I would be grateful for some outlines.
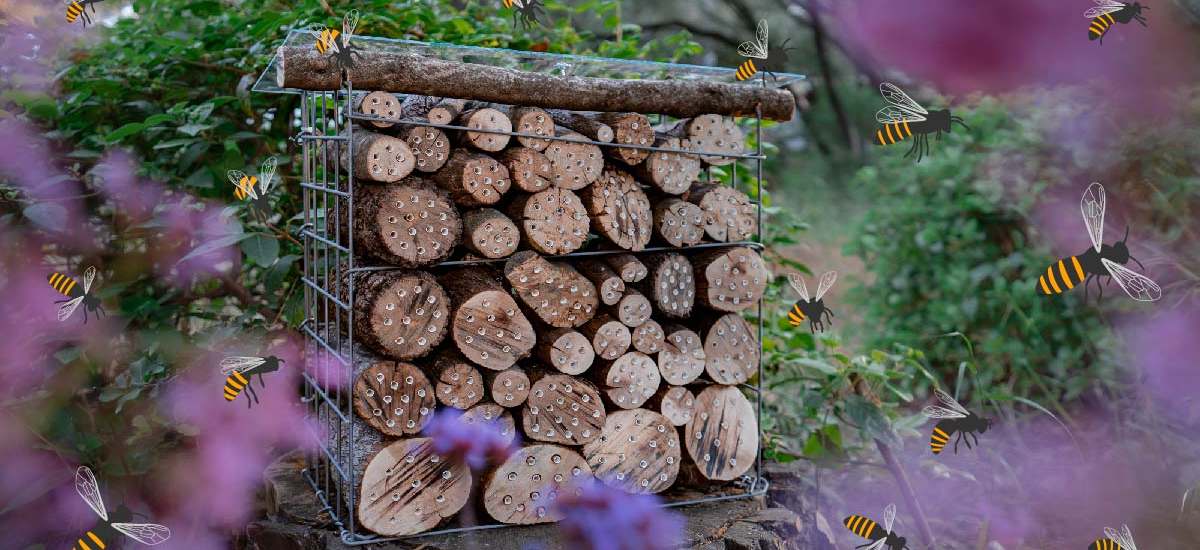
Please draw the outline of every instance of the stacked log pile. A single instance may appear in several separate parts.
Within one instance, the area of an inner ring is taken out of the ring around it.
[[[657,127],[642,113],[557,111],[550,105],[512,105],[416,95],[400,96],[383,86],[356,99],[352,149],[336,144],[340,168],[356,177],[353,224],[344,214],[329,218],[329,232],[351,233],[366,265],[395,268],[354,274],[353,319],[344,322],[362,345],[351,397],[361,440],[336,443],[358,453],[355,494],[359,524],[386,537],[426,532],[471,505],[502,523],[524,524],[558,521],[554,500],[590,478],[635,493],[660,493],[675,484],[683,467],[715,482],[737,479],[753,467],[759,447],[755,409],[738,386],[757,376],[760,351],[757,333],[742,316],[759,303],[771,275],[754,247],[738,244],[759,234],[757,206],[739,189],[701,178],[705,166],[725,166],[744,153],[745,135],[731,117],[707,113]],[[491,422],[522,447],[507,459],[475,472],[452,457],[438,455],[422,431],[434,414],[457,413],[462,423]],[[300,52],[284,53],[290,79],[296,70],[319,62]]]

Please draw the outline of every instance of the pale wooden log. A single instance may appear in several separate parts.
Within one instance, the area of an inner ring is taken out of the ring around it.
[[[614,135],[613,143],[643,146],[650,146],[654,144],[655,138],[655,132],[646,116],[638,113],[598,113],[597,119],[612,128]],[[611,157],[627,165],[636,165],[644,161],[652,151],[645,149],[640,149],[616,147],[607,149],[606,153]]]
[[[615,136],[612,128],[600,121],[594,116],[554,109],[548,110],[555,123],[579,133],[591,140],[606,143],[612,142]]]
[[[760,351],[758,339],[754,328],[737,313],[721,315],[705,332],[704,339],[705,371],[712,380],[720,384],[736,384],[745,382],[757,373]]]
[[[681,462],[681,447],[677,430],[664,415],[645,409],[615,411],[607,416],[600,438],[583,446],[583,454],[597,479],[610,486],[632,493],[658,493],[670,487],[677,477]]]
[[[519,359],[528,355],[537,341],[533,327],[512,298],[491,273],[482,268],[463,268],[447,272],[441,279],[444,287],[450,296],[454,310],[451,326],[452,339],[465,357],[474,363],[491,370],[503,370],[513,365]]]
[[[402,119],[401,102],[395,95],[385,91],[374,91],[362,96],[356,106],[357,112],[370,116],[382,118],[388,120],[368,120],[364,123],[378,129],[389,128]]]
[[[397,136],[405,141],[413,153],[416,159],[415,169],[420,172],[429,173],[436,172],[444,166],[449,158],[451,148],[449,138],[441,129],[426,126],[414,125],[407,125],[398,132]]]
[[[621,248],[634,251],[642,250],[650,241],[653,225],[653,217],[649,199],[631,175],[621,170],[611,168],[605,170],[599,179],[581,192],[581,197],[591,219],[591,226],[593,230]]]
[[[665,334],[660,324],[652,319],[648,319],[632,330],[632,346],[635,350],[652,356],[662,350],[665,339]]]
[[[364,273],[357,281],[354,307],[358,314],[354,316],[356,335],[362,343],[376,352],[392,358],[404,360],[425,356],[441,343],[447,333],[450,305],[447,294],[430,274],[419,271],[385,271]]]
[[[660,412],[673,426],[683,426],[692,420],[695,407],[695,396],[690,390],[683,386],[664,386],[644,406],[649,409]]]
[[[602,361],[597,363],[599,367],[596,371],[596,378],[602,386],[601,390],[610,405],[623,409],[633,409],[641,406],[657,391],[661,381],[659,370],[653,359],[645,354],[634,351],[625,354],[613,361]]]
[[[463,244],[472,251],[482,257],[495,259],[509,256],[516,251],[520,241],[520,232],[516,225],[506,216],[497,210],[489,208],[482,208],[468,211],[463,214],[464,235]]]
[[[581,247],[588,238],[589,218],[580,198],[571,191],[557,187],[553,187],[533,194],[524,194],[514,199],[507,209],[513,219],[520,223],[525,242],[533,249],[544,254],[556,255],[570,253]]]
[[[420,369],[414,365],[402,362],[383,361],[374,364],[359,373],[353,389],[354,408],[357,414],[370,425],[385,434],[392,436],[401,436],[419,433],[432,417],[436,404],[433,387]]]
[[[706,364],[704,341],[698,334],[691,330],[678,325],[669,325],[664,328],[666,335],[663,345],[663,349],[658,353],[658,364],[662,377],[668,384],[679,385],[691,383],[704,373]]]
[[[458,419],[462,422],[470,424],[487,422],[492,423],[496,430],[505,441],[510,444],[517,440],[517,432],[512,413],[508,410],[495,403],[486,402],[477,405],[464,412]]]
[[[356,86],[365,89],[443,97],[465,95],[474,100],[578,111],[657,113],[682,118],[712,113],[730,116],[754,116],[758,111],[765,119],[786,121],[791,119],[796,108],[796,97],[787,89],[733,84],[706,79],[653,80],[643,79],[626,80],[545,74],[442,59],[415,53],[387,52],[365,52],[348,74]],[[341,71],[333,59],[305,46],[280,46],[277,58],[277,83],[280,87],[310,90],[337,90],[342,84]]]
[[[518,133],[552,137],[556,135],[554,122],[550,115],[544,110],[536,107],[506,106],[494,106],[510,119],[513,130]],[[550,144],[552,140],[527,137],[515,136],[517,142],[521,145],[539,152],[545,150]]]
[[[500,522],[510,524],[533,524],[559,521],[564,518],[557,505],[558,495],[581,494],[582,487],[594,478],[587,463],[577,451],[555,445],[535,444],[520,449],[493,471],[486,475],[483,482],[483,506],[489,516]]]
[[[353,134],[353,157],[351,158],[351,148],[344,145],[340,147],[340,162],[344,170],[352,170],[355,177],[364,180],[389,183],[397,182],[410,175],[416,165],[416,157],[405,141],[398,138],[361,129],[356,129]],[[334,148],[337,142],[330,142]]]
[[[598,358],[605,360],[613,360],[624,354],[628,349],[631,342],[631,334],[628,328],[618,320],[607,314],[602,313],[589,320],[580,330],[583,335],[589,339]]]
[[[639,180],[651,185],[663,193],[674,195],[678,195],[687,191],[700,174],[701,166],[699,159],[690,154],[668,151],[653,151],[644,162],[631,168]],[[679,139],[659,137],[653,142],[656,147],[677,150],[684,148]]]
[[[704,214],[704,228],[709,238],[719,242],[733,242],[746,240],[758,233],[757,209],[745,193],[727,186],[716,184],[706,184],[694,188],[688,195],[687,200],[699,205]]]
[[[686,425],[684,439],[689,455],[707,479],[726,481],[735,479],[750,469],[754,464],[759,448],[759,440],[754,409],[744,395],[734,386],[713,385],[706,388],[697,396],[693,419]]]
[[[406,96],[402,102],[401,107],[403,118],[426,118],[433,124],[451,125],[465,107],[467,101],[463,99],[449,98],[411,94]]]
[[[432,373],[437,380],[434,390],[438,401],[446,406],[462,410],[467,410],[481,401],[485,394],[485,387],[483,381],[483,377],[478,369],[470,363],[457,351],[446,350],[439,354],[435,359],[432,366]]]
[[[649,273],[648,277],[634,286],[648,295],[653,306],[662,314],[671,318],[680,319],[688,317],[692,311],[696,294],[696,283],[692,265],[687,258],[678,253],[670,252],[647,255],[643,259]]]
[[[701,242],[705,234],[704,223],[704,213],[698,205],[670,196],[655,203],[653,211],[654,225],[654,236],[671,246],[680,247],[692,246]]]
[[[508,408],[516,407],[524,404],[529,394],[531,383],[524,370],[516,366],[500,371],[489,371],[484,373],[484,380],[494,402],[503,407]]]
[[[582,326],[595,315],[598,304],[597,292],[593,284],[566,263],[551,263],[532,251],[520,251],[509,258],[504,267],[504,274],[513,290],[526,306],[548,325],[561,328]]]
[[[460,131],[459,137],[461,142],[482,151],[492,153],[501,151],[507,146],[511,139],[510,135],[491,132],[513,132],[512,121],[503,113],[493,108],[475,108],[465,110],[460,113],[455,121],[456,125],[469,128],[468,132]]]
[[[649,271],[647,267],[633,254],[614,254],[603,256],[603,260],[620,275],[621,279],[627,283],[632,283],[640,281],[648,275]]]
[[[626,290],[622,298],[613,308],[617,315],[618,320],[626,326],[632,328],[640,326],[649,320],[651,315],[651,305],[649,299],[636,290],[631,288]]]
[[[524,434],[532,440],[569,445],[583,445],[597,438],[604,424],[606,412],[599,392],[591,383],[576,377],[559,374],[546,374],[535,370],[530,372],[535,379],[528,398],[522,410],[522,425]]]
[[[742,155],[745,151],[745,135],[734,119],[714,114],[706,114],[689,119],[681,120],[671,129],[663,133],[680,138],[687,144],[687,148],[698,153],[715,153],[713,154],[700,154],[701,160],[711,165],[720,166],[731,164],[738,159],[722,155]]]
[[[376,258],[403,267],[419,267],[434,264],[448,257],[457,244],[462,232],[462,223],[458,212],[447,195],[421,178],[410,177],[395,185],[381,186],[356,186],[354,232],[357,245]]]
[[[592,259],[579,261],[576,265],[577,269],[595,285],[598,290],[601,303],[608,305],[613,305],[619,302],[624,295],[625,289],[625,283],[613,269],[601,260]]]
[[[510,187],[511,182],[507,168],[496,160],[486,155],[461,149],[453,152],[445,166],[433,176],[434,181],[450,194],[451,198],[460,206],[472,207],[496,204]]]
[[[600,177],[604,167],[603,155],[598,146],[583,142],[586,138],[580,134],[566,130],[558,130],[558,136],[568,141],[555,140],[542,152],[551,161],[553,184],[559,187],[573,191],[583,189]]]
[[[368,530],[384,536],[400,536],[418,534],[434,528],[445,519],[457,513],[466,504],[472,485],[471,471],[463,460],[440,456],[433,451],[432,439],[427,438],[413,438],[397,441],[384,448],[372,457],[363,475],[356,519]]]
[[[595,350],[589,338],[579,331],[567,328],[552,328],[542,332],[538,339],[538,343],[535,349],[536,355],[544,364],[552,367],[564,374],[573,375],[581,374],[590,368],[595,358]]]
[[[505,165],[509,172],[513,185],[526,192],[534,193],[549,188],[553,183],[554,172],[549,159],[539,151],[528,147],[510,147],[498,154],[496,158]]]
[[[742,311],[755,305],[763,295],[770,276],[761,257],[754,250],[747,247],[735,247],[712,250],[698,255],[692,258],[695,272],[696,299],[705,306],[718,311],[729,312]]]

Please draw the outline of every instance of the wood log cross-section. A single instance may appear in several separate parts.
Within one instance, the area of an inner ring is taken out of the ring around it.
[[[673,197],[664,199],[655,204],[653,212],[654,222],[654,236],[672,246],[679,247],[686,247],[695,245],[700,243],[705,235],[703,211],[698,205]]]
[[[631,334],[627,326],[623,324],[608,314],[601,314],[592,318],[581,328],[581,332],[589,339],[597,357],[604,360],[613,360],[624,354],[628,349],[631,343]]]
[[[375,128],[386,128],[390,127],[402,118],[401,102],[395,95],[384,91],[373,91],[361,97],[357,106],[357,111],[362,114],[386,120],[367,120],[367,124]]]
[[[604,386],[602,390],[609,402],[621,409],[633,409],[641,406],[657,391],[661,381],[659,370],[653,359],[642,353],[634,351],[625,354],[613,361],[603,363],[596,376]]]
[[[536,444],[521,448],[486,477],[483,483],[483,507],[494,520],[509,524],[533,524],[559,521],[564,517],[556,505],[558,496],[568,494],[580,495],[583,485],[593,480],[592,470],[577,451],[555,445]]]
[[[355,412],[367,423],[387,435],[400,436],[419,433],[431,418],[436,406],[433,387],[420,369],[410,363],[384,361],[375,363],[359,373],[353,391]]]
[[[587,381],[571,376],[559,374],[543,374],[534,382],[522,413],[522,425],[525,435],[533,440],[567,445],[582,445],[597,438],[604,424],[606,412],[599,393],[595,387]]]
[[[742,393],[734,386],[713,385],[703,390],[697,398],[692,420],[686,425],[684,439],[689,454],[703,475],[709,479],[727,481],[737,478],[752,467],[758,452],[759,439],[754,408]]]
[[[712,153],[700,155],[701,160],[711,165],[720,166],[731,164],[737,160],[736,156],[742,155],[745,151],[745,135],[734,119],[714,114],[707,114],[688,119],[682,120],[673,128],[663,133],[683,139],[688,149],[700,153]]]
[[[448,296],[432,275],[420,271],[384,271],[359,276],[354,307],[358,313],[355,317],[355,328],[363,344],[380,354],[397,359],[406,360],[424,356],[440,344],[446,335],[450,309]]]
[[[601,113],[597,116],[599,121],[610,127],[614,133],[613,143],[643,146],[652,146],[655,139],[655,133],[646,116],[638,113]],[[637,165],[647,158],[650,153],[647,149],[616,147],[607,149],[608,154],[613,158],[627,165]]]
[[[565,328],[553,328],[543,332],[538,339],[538,343],[535,349],[537,356],[543,363],[552,367],[564,374],[573,375],[578,375],[588,370],[595,359],[595,352],[592,342],[582,333],[576,330]]]
[[[600,260],[593,259],[591,260],[583,260],[576,264],[577,269],[597,287],[601,303],[608,305],[617,304],[625,294],[625,283],[617,273],[606,263]]]
[[[510,147],[499,154],[497,158],[508,169],[513,185],[526,192],[534,193],[545,189],[551,186],[554,180],[554,171],[549,159],[539,151],[528,147]]]
[[[640,180],[652,185],[661,192],[672,195],[678,195],[687,191],[700,174],[701,169],[700,160],[691,154],[675,152],[683,148],[679,138],[661,137],[655,140],[654,145],[669,151],[653,151],[643,163],[633,167],[633,172]]]
[[[759,342],[753,327],[737,313],[730,313],[720,317],[706,330],[704,340],[705,370],[711,379],[720,384],[737,384],[745,382],[757,373],[760,353]]]
[[[464,150],[456,150],[450,157],[445,166],[433,176],[434,181],[442,188],[447,191],[458,205],[468,207],[485,206],[497,203],[508,190],[511,184],[509,173],[505,166],[489,156]]]
[[[370,132],[363,129],[353,132],[353,147],[341,147],[340,162],[344,169],[351,170],[356,178],[379,182],[391,183],[399,181],[411,174],[416,165],[416,156],[404,140],[387,135]]]
[[[508,408],[520,406],[526,401],[530,391],[531,383],[524,370],[516,366],[500,371],[489,371],[483,374],[486,384],[494,402],[503,407]]]
[[[649,409],[659,411],[673,426],[684,426],[692,420],[695,407],[695,395],[684,386],[667,386],[659,391],[646,405]]]
[[[447,351],[440,354],[434,361],[432,370],[436,375],[437,382],[434,389],[438,401],[444,405],[453,408],[463,410],[469,409],[483,399],[485,392],[482,376],[477,368],[471,364],[456,351]]]
[[[729,312],[741,311],[756,305],[763,294],[769,281],[769,274],[761,257],[754,250],[747,247],[734,247],[708,251],[694,257],[696,276],[695,284],[697,298],[704,306],[718,311]]]
[[[468,409],[457,420],[468,424],[479,423],[491,423],[505,442],[510,444],[516,441],[517,433],[512,413],[508,410],[495,403],[482,403]]]
[[[757,210],[746,194],[733,188],[717,184],[709,184],[693,189],[688,196],[688,200],[698,205],[704,213],[704,230],[710,238],[718,242],[733,242],[751,239],[758,231]]]
[[[532,251],[520,251],[509,258],[504,267],[505,277],[519,298],[545,323],[553,327],[564,328],[581,326],[594,316],[598,305],[597,293],[594,285],[566,263],[552,263]]]
[[[616,254],[603,256],[604,261],[627,283],[639,282],[647,276],[649,272],[648,268],[640,261],[636,255],[624,253],[626,254]]]
[[[509,205],[508,210],[512,217],[520,223],[525,242],[533,249],[544,254],[556,255],[570,253],[581,247],[588,237],[589,217],[580,198],[573,192],[556,186],[530,195],[523,195],[517,198]]]
[[[618,169],[606,169],[597,181],[582,191],[582,199],[591,217],[591,227],[596,233],[605,237],[619,247],[627,250],[640,251],[650,242],[653,226],[653,216],[649,199],[634,179],[627,173]]]
[[[454,307],[451,329],[453,340],[465,357],[476,364],[492,370],[503,370],[513,365],[519,359],[528,355],[537,341],[534,329],[511,296],[489,272],[482,268],[463,268],[448,272],[442,279]]]
[[[551,161],[553,184],[559,187],[570,190],[580,190],[597,180],[601,175],[604,165],[603,155],[598,146],[584,142],[585,137],[572,131],[559,132],[561,140],[555,140],[542,152]]]
[[[583,447],[583,454],[597,479],[610,486],[632,493],[658,493],[670,487],[677,477],[681,461],[681,447],[677,430],[666,417],[656,412],[639,408],[619,411],[609,414],[599,438]]]
[[[420,172],[431,173],[436,172],[444,166],[449,158],[451,149],[449,139],[443,131],[437,128],[417,125],[408,125],[399,132],[398,136],[408,145],[415,157],[416,161],[415,169]]]
[[[665,334],[660,324],[656,321],[652,319],[647,319],[646,321],[632,330],[632,347],[637,351],[650,355],[658,353],[663,349],[663,344],[665,340]]]
[[[663,348],[658,355],[658,364],[662,377],[668,384],[677,385],[689,384],[705,372],[706,360],[704,342],[698,334],[691,330],[677,325],[669,325],[663,329],[667,333],[663,344]]]
[[[434,264],[448,257],[457,244],[462,232],[462,223],[458,212],[446,194],[421,179],[410,177],[396,185],[382,186],[356,186],[354,232],[356,241],[374,257],[402,267],[418,267]]]
[[[490,108],[480,108],[467,110],[460,113],[456,121],[457,125],[469,128],[462,137],[464,142],[482,151],[489,152],[497,152],[503,150],[508,144],[511,138],[508,134],[491,132],[513,132],[512,121],[503,113],[498,110]],[[488,130],[486,132],[477,130]]]
[[[598,120],[596,116],[553,109],[548,111],[555,123],[578,133],[593,141],[608,143],[613,141],[614,133],[612,128]]]
[[[628,289],[622,298],[613,308],[615,311],[619,320],[626,326],[632,328],[638,327],[649,321],[651,314],[651,301],[635,289]]]
[[[472,483],[471,472],[464,461],[440,456],[433,451],[433,441],[428,438],[412,438],[394,442],[381,450],[370,460],[363,474],[358,509],[358,521],[369,530],[384,536],[400,536],[417,534],[431,529],[466,506]]]
[[[509,117],[514,131],[518,133],[552,137],[555,137],[555,123],[549,114],[540,108],[532,107],[507,107],[499,109]],[[516,136],[516,141],[523,146],[540,152],[550,145],[552,140],[521,136]]]
[[[697,285],[692,265],[687,258],[678,253],[670,252],[649,255],[644,259],[650,275],[637,286],[650,296],[652,304],[659,312],[668,317],[678,319],[685,318],[691,314],[697,293]]]
[[[516,225],[504,214],[488,207],[469,211],[463,214],[464,235],[463,244],[472,251],[485,258],[500,258],[508,256],[515,252],[520,242],[520,232]]]

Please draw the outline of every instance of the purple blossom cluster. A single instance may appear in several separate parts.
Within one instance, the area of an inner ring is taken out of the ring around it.
[[[490,463],[496,464],[502,462],[518,448],[515,438],[502,435],[500,423],[493,421],[464,422],[459,413],[443,410],[436,413],[423,430],[424,435],[432,439],[433,451],[442,456],[464,461],[474,470],[481,469]]]
[[[560,531],[567,547],[588,550],[662,550],[679,546],[682,538],[683,521],[682,517],[661,507],[662,501],[657,496],[632,494],[593,481],[582,486],[579,495],[563,490],[556,504],[564,517],[560,524]]]

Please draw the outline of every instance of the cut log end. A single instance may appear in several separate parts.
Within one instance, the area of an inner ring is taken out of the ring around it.
[[[577,190],[585,188],[599,178],[604,167],[603,156],[599,148],[592,144],[575,141],[554,140],[543,152],[550,161],[552,168],[554,185],[569,190]],[[584,136],[568,131],[560,134],[563,138],[579,140],[585,140]]]
[[[533,249],[545,254],[553,255],[570,253],[580,248],[588,238],[589,218],[582,202],[579,197],[569,190],[555,187],[522,197],[512,203],[509,210],[521,223],[526,243]]]
[[[508,113],[514,130],[518,133],[552,137],[555,136],[555,125],[553,120],[547,112],[541,109],[533,107],[514,107]],[[538,151],[542,151],[550,145],[552,140],[518,136],[517,141],[525,147]]]
[[[470,424],[477,423],[491,423],[504,441],[510,444],[517,440],[518,435],[512,413],[508,410],[495,403],[482,403],[467,410],[459,417],[459,421]]]
[[[355,207],[362,209],[355,216],[355,237],[373,255],[393,264],[405,267],[418,267],[434,264],[446,258],[454,249],[462,233],[462,223],[457,210],[445,193],[416,178],[408,178],[399,184],[385,187],[361,186],[355,190],[359,198]]]
[[[732,480],[742,475],[753,466],[758,450],[759,441],[755,413],[751,404],[737,388],[732,386],[709,386],[697,396],[693,419],[686,425],[684,438],[688,453],[703,475],[709,479],[725,481]]]
[[[539,151],[528,147],[510,147],[499,154],[497,158],[505,165],[509,172],[513,184],[524,191],[534,193],[548,188],[553,184],[554,172],[549,159]]]
[[[467,101],[463,99],[449,98],[440,98],[427,112],[427,118],[434,123],[444,125],[450,125],[456,120],[464,109]]]
[[[704,343],[700,336],[692,330],[676,326],[669,326],[664,329],[667,333],[663,343],[663,347],[658,356],[658,363],[661,375],[668,384],[679,385],[691,383],[704,373],[706,362]]]
[[[662,389],[647,403],[648,408],[659,411],[673,426],[684,426],[693,419],[695,406],[695,395],[684,386],[669,386]]]
[[[670,151],[653,151],[644,162],[633,169],[639,179],[653,186],[664,193],[674,195],[682,194],[690,188],[701,172],[701,164],[698,158],[690,154]],[[680,150],[683,146],[679,138],[657,138],[654,146],[667,149]]]
[[[556,504],[558,496],[569,494],[579,495],[584,485],[593,479],[591,469],[581,455],[573,450],[555,445],[538,444],[524,447],[512,455],[485,480],[483,488],[483,505],[488,514],[497,521],[509,524],[533,524],[560,521],[563,517]]]
[[[369,116],[387,120],[368,120],[367,124],[375,128],[387,128],[392,126],[402,118],[401,101],[393,94],[383,91],[373,91],[363,96],[360,100],[358,107],[358,112]]]
[[[527,401],[522,411],[522,424],[525,435],[531,439],[544,442],[568,445],[583,445],[597,438],[604,424],[606,412],[597,389],[586,381],[570,376],[558,374],[548,374],[534,382]]]
[[[469,363],[459,353],[447,353],[441,355],[435,360],[433,368],[437,379],[435,390],[437,400],[445,406],[462,410],[466,410],[474,406],[483,399],[485,392],[483,377],[477,368]]]
[[[555,123],[572,130],[594,141],[606,143],[612,142],[614,137],[613,129],[593,116],[561,110],[549,110]]]
[[[701,254],[692,259],[696,262],[696,293],[702,305],[718,311],[729,312],[742,311],[755,305],[764,294],[769,276],[762,258],[754,250],[744,247],[735,247]]]
[[[600,314],[589,321],[582,328],[582,333],[589,339],[597,357],[606,360],[613,360],[623,355],[628,349],[631,343],[631,334],[627,326],[616,319],[606,314]]]
[[[649,199],[634,179],[626,172],[616,169],[606,169],[598,180],[582,192],[583,201],[591,218],[591,227],[596,233],[605,237],[619,247],[627,250],[638,251],[644,249],[650,240],[653,228],[653,217]]]
[[[627,353],[608,364],[600,372],[605,387],[603,390],[610,403],[621,409],[633,409],[641,406],[657,391],[661,381],[659,370],[653,359],[642,353],[636,351]]]
[[[367,346],[384,355],[403,360],[423,357],[440,344],[446,335],[450,309],[448,296],[432,276],[424,272],[406,272],[392,271],[373,273],[360,279],[355,308],[360,312],[355,318],[358,332]]]
[[[598,303],[597,293],[593,284],[566,263],[551,263],[532,251],[521,251],[509,258],[504,269],[505,277],[520,299],[546,324],[561,328],[581,326],[594,316]]]
[[[760,351],[758,339],[753,327],[738,314],[730,313],[720,317],[707,329],[704,340],[705,370],[711,379],[720,384],[737,384],[745,382],[755,375],[758,367]]]
[[[436,406],[433,387],[420,369],[409,363],[384,361],[374,364],[360,372],[354,387],[354,407],[357,414],[373,427],[387,435],[400,436],[419,433],[431,418]]]
[[[642,325],[650,319],[651,311],[651,305],[650,300],[636,290],[628,289],[624,295],[614,308],[617,314],[617,318],[627,327],[634,328]]]
[[[699,205],[704,214],[704,230],[710,238],[718,242],[735,242],[749,239],[758,233],[757,209],[746,194],[733,188],[721,185],[706,185],[692,191],[688,196],[688,200]]]
[[[665,334],[660,324],[652,319],[648,319],[632,331],[632,347],[637,351],[650,355],[658,353],[663,349],[663,344],[665,340]]]
[[[646,262],[650,276],[638,286],[648,293],[655,308],[665,316],[678,319],[685,318],[691,314],[694,305],[697,288],[693,267],[687,258],[677,253],[665,253],[648,256]]]
[[[428,438],[414,438],[397,441],[384,448],[371,459],[363,473],[358,510],[358,520],[368,530],[384,536],[400,536],[417,534],[431,529],[463,508],[468,500],[472,483],[471,473],[465,462],[440,456],[433,452],[432,440]]]
[[[487,152],[497,152],[503,150],[509,143],[511,136],[494,132],[513,132],[513,125],[508,116],[496,109],[490,108],[480,108],[462,112],[459,116],[457,122],[459,126],[470,128],[465,133],[465,142],[478,149]],[[490,132],[476,131],[478,130],[486,130]]]
[[[543,333],[539,339],[536,350],[539,359],[564,374],[573,375],[581,374],[589,369],[595,358],[595,350],[593,344],[586,335],[578,331],[564,328],[556,328]]]
[[[600,121],[611,127],[614,133],[613,143],[643,146],[647,147],[654,145],[655,135],[648,118],[644,115],[636,113],[602,113],[599,117]],[[611,157],[627,165],[636,165],[642,162],[652,153],[646,149],[624,148],[619,147],[608,149]]]
[[[413,125],[403,130],[399,135],[410,148],[416,159],[415,169],[420,172],[429,173],[435,172],[444,166],[449,158],[451,148],[449,139],[441,129],[430,127]]]
[[[352,169],[355,177],[366,180],[389,183],[397,182],[411,174],[416,165],[415,155],[404,140],[390,136],[361,130],[353,133],[352,147],[341,147],[341,164],[348,169]]]
[[[675,198],[667,198],[657,203],[654,208],[654,236],[673,247],[686,247],[695,245],[701,242],[705,234],[704,213],[698,205]]]
[[[524,370],[518,367],[512,367],[502,371],[494,371],[484,374],[494,402],[503,407],[510,408],[522,405],[528,397],[531,385],[530,381]]]
[[[686,135],[690,150],[697,152],[702,160],[710,165],[721,166],[733,163],[738,159],[727,155],[742,155],[745,151],[745,135],[734,119],[714,114],[706,114],[682,121],[676,128],[682,128],[682,133]]]
[[[601,303],[608,305],[616,304],[623,298],[626,288],[625,283],[617,272],[612,269],[608,264],[600,260],[583,260],[577,264],[578,270],[597,287]]]
[[[467,212],[463,215],[464,235],[463,242],[467,247],[480,256],[487,258],[500,258],[509,256],[516,251],[520,241],[520,232],[516,225],[504,214],[494,209],[488,208],[484,208]]]
[[[443,279],[445,287],[450,294],[455,306],[454,316],[451,323],[453,340],[464,356],[476,364],[492,370],[503,370],[513,365],[519,359],[528,355],[537,341],[534,329],[510,295],[485,271],[479,268],[467,268],[449,272]]]
[[[604,256],[604,261],[614,270],[618,273],[622,280],[628,283],[638,282],[645,278],[649,273],[648,268],[634,254],[616,254]]]
[[[461,206],[485,206],[497,203],[510,188],[511,182],[507,168],[496,160],[486,155],[460,150],[453,153],[444,167],[434,175],[434,180]]]
[[[677,430],[664,415],[645,409],[616,411],[608,416],[600,438],[584,446],[583,453],[595,476],[607,485],[632,493],[658,493],[670,487],[677,477],[681,461],[681,446]]]

